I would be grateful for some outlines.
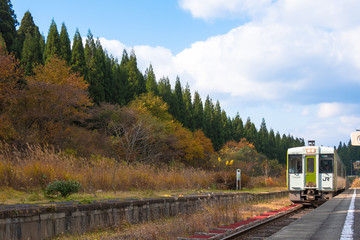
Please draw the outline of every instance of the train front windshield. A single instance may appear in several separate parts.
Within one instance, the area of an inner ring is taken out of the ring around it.
[[[320,157],[320,165],[319,172],[322,173],[333,173],[333,163],[334,155],[332,154],[321,154]]]
[[[302,155],[294,154],[292,154],[288,156],[289,166],[289,173],[293,173],[298,174],[302,173]]]

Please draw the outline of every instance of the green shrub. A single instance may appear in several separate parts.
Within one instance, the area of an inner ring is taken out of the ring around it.
[[[79,191],[81,187],[81,185],[78,181],[66,180],[68,181],[61,180],[57,180],[48,184],[48,185],[45,190],[45,194],[48,195],[53,195],[58,193],[59,191],[61,195],[61,196],[65,198],[70,195]]]

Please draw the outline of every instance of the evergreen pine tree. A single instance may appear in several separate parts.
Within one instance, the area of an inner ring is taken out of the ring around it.
[[[112,69],[113,57],[108,55],[107,52],[102,52],[102,57],[103,55],[102,61],[104,61],[104,83],[105,101],[110,103],[111,101],[112,103],[113,95],[113,74]],[[98,39],[99,45],[100,43],[100,41]],[[102,49],[101,45],[100,44],[101,49]]]
[[[129,61],[128,53],[127,52],[125,48],[123,51],[123,52],[121,61],[120,66],[124,68],[126,67]]]
[[[17,32],[17,36],[19,44],[21,50],[23,49],[23,45],[27,34],[30,34],[31,36],[32,37],[40,35],[39,29],[38,28],[35,24],[33,20],[33,18],[30,12],[28,10],[24,15],[21,21],[21,24],[18,31]]]
[[[258,148],[257,141],[257,131],[255,126],[254,123],[251,122],[250,118],[248,118],[244,128],[244,130],[246,138],[249,142],[254,144],[256,148]]]
[[[112,99],[111,103],[116,104],[122,105],[120,106],[125,105],[126,88],[126,84],[127,80],[125,70],[115,61],[114,60],[112,69],[113,79],[113,88]]]
[[[24,15],[24,16],[21,22],[21,25],[18,31],[18,37],[19,45],[21,49],[21,63],[24,67],[26,75],[32,75],[34,66],[38,64],[42,63],[43,50],[41,44],[42,37],[38,29],[33,20],[31,13],[28,10]]]
[[[193,111],[194,127],[196,130],[199,129],[204,129],[203,120],[204,119],[203,112],[203,104],[200,95],[197,91],[195,91],[194,96],[194,101],[193,106],[194,104]]]
[[[204,134],[213,141],[214,139],[213,129],[212,125],[214,113],[214,106],[211,99],[210,99],[209,95],[208,95],[205,101],[204,108],[203,121],[204,129]]]
[[[268,145],[269,149],[268,158],[271,159],[276,159],[276,143],[275,134],[272,128],[271,130],[270,128],[268,140],[269,146]]]
[[[145,72],[146,88],[147,92],[151,92],[157,95],[159,94],[158,89],[158,88],[154,71],[152,65],[150,64],[149,68],[147,68]]]
[[[39,42],[41,55],[39,61],[39,62],[44,63],[43,58],[45,50],[45,36],[42,34],[40,34],[39,38]]]
[[[87,70],[88,70],[85,75],[85,79],[89,84],[89,89],[88,87],[90,97],[92,98],[94,102],[98,104],[105,101],[105,91],[104,87],[105,71],[105,54],[103,51],[99,41],[95,42],[92,34],[89,29],[85,46],[85,58]]]
[[[175,105],[170,82],[168,77],[162,77],[159,81],[158,86],[159,94],[162,98],[168,105],[169,106],[169,110],[168,110],[171,115],[174,111],[174,107]]]
[[[82,38],[78,29],[77,28],[74,36],[71,54],[71,67],[72,71],[77,72],[84,76],[86,71],[85,55],[84,50],[83,44],[82,42]]]
[[[286,164],[286,157],[287,149],[288,149],[290,144],[289,143],[288,137],[284,134],[283,134],[281,138],[280,145],[280,147],[279,152],[280,150],[279,159],[278,158],[279,162],[279,163],[284,164]]]
[[[15,51],[19,49],[15,49],[16,38],[17,36],[16,27],[18,24],[15,13],[12,7],[13,7],[10,0],[0,0],[0,32],[6,44],[6,48],[10,51]]]
[[[24,67],[25,71],[25,75],[29,75],[28,76],[33,74],[33,69],[35,65],[41,63],[40,58],[41,54],[42,55],[40,47],[39,35],[37,35],[33,36],[28,33],[23,44],[23,47],[21,55],[22,56],[21,61],[21,63]]]
[[[185,123],[185,105],[183,100],[183,96],[182,94],[183,90],[181,85],[179,77],[176,78],[174,93],[173,91],[174,104],[174,108],[169,110],[174,110],[171,113],[177,120],[183,124]]]
[[[50,27],[46,42],[44,54],[44,62],[48,61],[51,58],[55,56],[60,56],[60,45],[59,34],[57,28],[57,26],[53,18],[51,25],[50,26]]]
[[[221,115],[221,119],[223,132],[224,142],[225,144],[228,141],[233,139],[232,130],[232,122],[231,120],[227,115],[225,111],[226,110],[222,110]]]
[[[221,146],[225,143],[224,139],[224,135],[222,122],[221,115],[221,109],[219,101],[217,101],[214,110],[214,115],[212,124],[213,140],[214,149],[217,151],[220,150]]]
[[[243,122],[238,112],[237,114],[232,122],[233,135],[233,139],[237,142],[239,142],[244,136],[244,129]]]
[[[277,132],[275,136],[276,153],[276,159],[280,162],[278,163],[283,163],[281,162],[282,156],[282,148],[281,143],[282,145],[281,141],[281,137],[279,132]]]
[[[269,134],[266,126],[265,119],[263,118],[261,123],[259,131],[257,136],[258,152],[262,153],[267,156],[269,156],[269,142],[268,144],[269,138]]]
[[[65,60],[68,65],[70,65],[71,60],[72,56],[71,51],[71,45],[69,37],[65,23],[62,23],[62,27],[60,33],[59,39],[60,51],[60,55],[61,59]]]
[[[192,98],[189,85],[187,83],[183,93],[183,100],[185,107],[185,119],[184,126],[193,131],[194,130],[194,126],[193,109]]]
[[[128,102],[132,100],[137,96],[138,96],[143,93],[146,92],[146,85],[145,80],[143,76],[140,72],[137,66],[137,59],[134,50],[132,50],[130,54],[129,60],[127,61],[126,66],[128,81],[128,91],[129,95],[127,100]],[[125,57],[127,56],[122,56]]]
[[[0,49],[3,49],[7,50],[5,41],[3,37],[2,38],[2,34],[0,31]]]

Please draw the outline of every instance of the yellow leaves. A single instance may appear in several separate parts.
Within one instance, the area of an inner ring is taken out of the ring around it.
[[[226,166],[231,166],[233,164],[233,160],[229,161],[226,161],[226,165],[225,163]]]
[[[160,121],[170,121],[174,118],[168,113],[168,106],[160,97],[156,96],[151,92],[151,93],[142,94],[141,96],[134,100],[131,104],[131,106],[136,108],[141,111],[147,111],[149,112]]]
[[[72,73],[70,67],[66,66],[65,61],[55,58],[51,58],[45,66],[39,65],[34,71],[35,75],[28,78],[28,87],[26,95],[26,100],[35,112],[42,112],[50,116],[54,119],[59,118],[63,119],[83,116],[86,108],[92,105],[86,90],[88,85],[82,77],[74,73]]]
[[[216,162],[216,158],[213,158],[213,168],[223,169],[224,170],[229,169],[227,170],[232,169],[233,163],[234,165],[234,160],[224,160],[220,158],[222,157],[218,156]],[[226,159],[226,156],[225,157]]]
[[[164,194],[166,195],[161,195],[161,197],[173,197],[170,195]]]
[[[74,87],[74,88],[86,90],[88,88],[88,84],[81,75],[80,77],[77,73],[71,73],[71,68],[67,66],[64,60],[61,60],[53,56],[45,65],[39,65],[34,71],[35,75],[32,77],[27,78],[31,83],[32,81],[58,85],[69,85]]]

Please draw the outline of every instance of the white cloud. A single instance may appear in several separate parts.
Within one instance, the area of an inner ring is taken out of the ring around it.
[[[288,99],[306,101],[304,94],[309,89],[308,93],[313,99],[318,95],[310,93],[346,82],[360,82],[360,47],[360,28],[356,28],[330,31],[326,28],[318,28],[316,24],[326,25],[327,21],[321,20],[336,16],[343,26],[350,26],[350,20],[355,18],[344,14],[345,9],[354,7],[354,1],[347,0],[343,5],[334,0],[327,0],[326,9],[331,13],[323,12],[317,1],[303,0],[279,0],[274,2],[269,0],[258,1],[252,0],[239,1],[235,0],[218,1],[182,0],[179,4],[184,8],[193,11],[208,17],[216,16],[216,11],[228,11],[233,8],[246,11],[256,11],[253,9],[261,9],[268,12],[262,21],[254,21],[234,29],[225,34],[212,37],[206,40],[193,43],[190,48],[184,50],[177,55],[173,55],[170,50],[162,47],[142,46],[134,46],[140,69],[144,71],[152,62],[157,77],[168,76],[172,79],[178,74],[184,82],[189,82],[193,89],[198,89],[210,94],[221,93],[242,98],[248,101],[275,100]],[[121,56],[124,45],[119,42],[112,40],[101,39],[103,46],[116,56]],[[329,97],[321,101],[331,101],[329,92]],[[310,23],[303,25],[297,24],[301,22]],[[336,26],[330,22],[328,26]],[[303,14],[301,18],[296,13]],[[309,24],[314,21],[314,25]]]
[[[323,103],[319,104],[319,109],[317,115],[318,118],[329,118],[334,117],[340,115],[343,111],[345,106],[343,104],[337,103]]]
[[[99,38],[100,42],[104,49],[105,49],[111,54],[119,59],[121,59],[122,55],[124,49],[126,49],[126,46],[119,41],[117,40],[108,40],[104,38]]]
[[[190,47],[175,55],[168,49],[162,47],[142,46],[134,46],[140,70],[144,71],[151,63],[154,68],[157,79],[168,75],[171,81],[175,80],[176,75],[180,76],[182,83],[189,82],[191,89],[212,96],[225,96],[227,111],[238,112],[244,117],[255,115],[253,108],[254,104],[259,104],[257,118],[265,117],[266,121],[276,117],[280,121],[279,126],[300,137],[319,139],[324,144],[332,145],[340,138],[344,141],[347,137],[346,132],[354,130],[360,122],[359,108],[356,104],[344,103],[349,91],[360,87],[360,33],[360,13],[360,5],[357,0],[320,0],[316,1],[308,0],[226,0],[220,1],[182,0],[178,2],[182,8],[189,10],[194,17],[203,18],[207,20],[230,15],[232,17],[238,14],[245,14],[251,21],[222,35],[214,36],[206,40],[193,43]],[[102,45],[111,53],[120,58],[124,48],[130,49],[117,41],[111,41],[101,38]],[[286,102],[280,107],[272,107],[280,102]]]
[[[249,18],[253,21],[280,22],[292,25],[308,25],[330,29],[349,28],[356,26],[360,19],[359,11],[360,7],[358,0],[345,0],[341,1],[337,0],[254,0],[209,0],[205,1],[201,0],[178,0],[180,7],[188,11],[196,18],[201,18],[206,20],[220,18]]]
[[[205,0],[207,1],[199,0],[180,0],[179,5],[184,9],[190,11],[193,17],[197,18],[210,19],[222,17],[229,17],[229,16],[242,18],[259,14],[267,7],[271,4],[272,0]]]
[[[340,117],[340,123],[338,126],[339,130],[339,134],[347,136],[350,138],[350,133],[355,131],[356,129],[360,129],[360,116],[356,115],[353,112],[353,114],[346,116],[344,116]]]
[[[355,114],[359,111],[359,106],[355,104],[348,104],[335,102],[333,103],[322,103],[318,104],[318,108],[317,117],[321,119],[338,117],[342,117],[347,120],[347,116],[351,116]],[[343,122],[346,123],[346,121]]]
[[[278,0],[268,9],[267,14],[266,21],[273,21],[285,23],[293,26],[300,25],[310,25],[315,27],[326,28],[329,30],[334,29],[338,29],[351,28],[358,25],[360,18],[358,13],[360,9],[360,3],[356,0],[346,0],[342,1],[334,0]]]
[[[143,46],[133,46],[138,60],[138,67],[144,71],[151,63],[157,78],[158,79],[164,76],[168,76],[170,78],[175,78],[178,71],[176,71],[176,67],[174,63],[174,57],[169,49],[162,47],[154,47],[142,45]]]

